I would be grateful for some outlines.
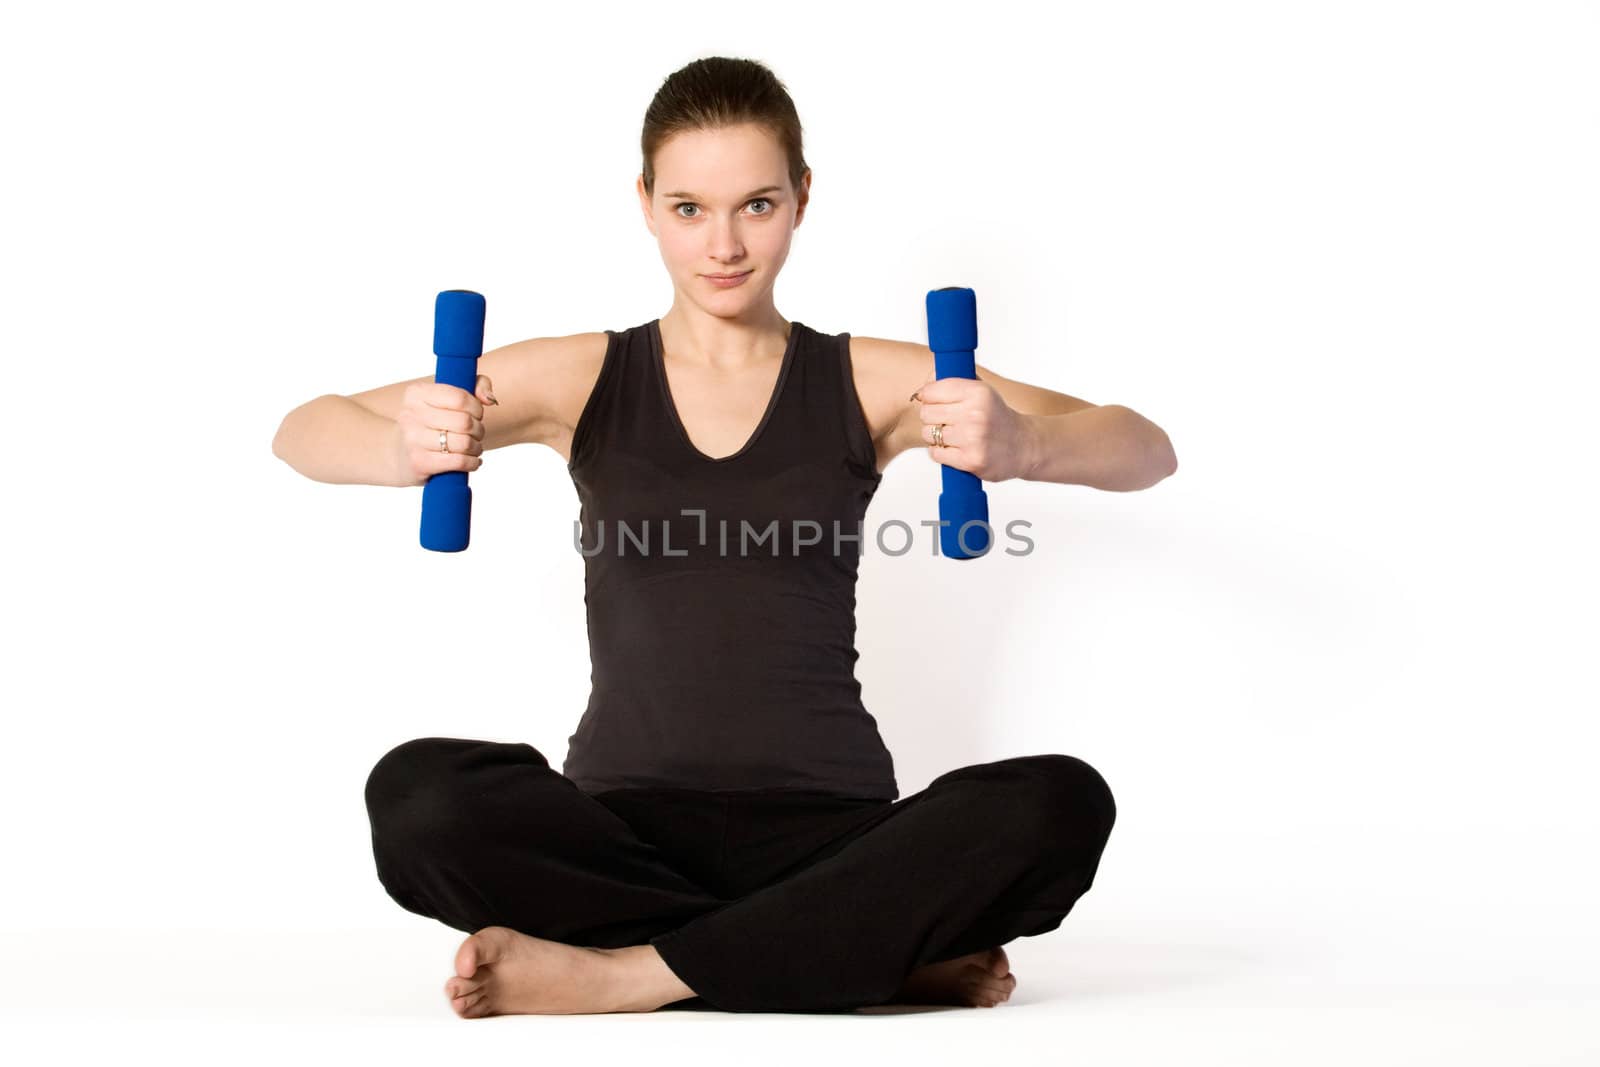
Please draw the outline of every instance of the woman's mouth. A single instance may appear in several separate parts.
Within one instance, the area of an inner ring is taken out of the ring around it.
[[[715,286],[721,288],[730,288],[741,284],[751,271],[747,270],[730,276],[723,276],[708,274],[702,276]]]

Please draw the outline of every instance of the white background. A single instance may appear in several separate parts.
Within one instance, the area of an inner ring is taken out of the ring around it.
[[[1597,998],[1593,411],[1600,267],[1600,17],[1589,3],[1344,3],[839,5],[205,4],[13,6],[0,27],[5,163],[3,289],[14,380],[6,405],[14,473],[5,536],[4,958],[8,1020],[60,1051],[69,1014],[128,1006],[125,1019],[326,1023],[322,1047],[341,1048],[362,1016],[389,1017],[367,1042],[440,1023],[439,1049],[468,1050],[440,991],[460,934],[399,909],[375,881],[361,787],[378,756],[417,735],[529,741],[559,765],[589,686],[574,492],[559,455],[538,446],[491,452],[475,474],[471,549],[436,555],[417,546],[420,490],[314,483],[270,454],[279,419],[300,402],[430,373],[433,296],[473,288],[488,298],[486,345],[641,323],[668,310],[673,293],[634,194],[643,109],[668,73],[705,54],[759,58],[785,81],[802,117],[813,195],[776,292],[780,312],[822,331],[926,341],[925,292],[965,284],[979,293],[980,362],[1007,376],[1142,413],[1169,432],[1181,461],[1176,476],[1135,494],[1022,481],[988,485],[992,516],[1032,521],[1033,554],[968,562],[866,553],[859,583],[859,676],[909,795],[950,767],[1040,751],[1084,757],[1111,782],[1120,813],[1095,886],[1057,933],[1009,946],[1019,993],[999,1010],[896,1020],[897,1048],[955,1017],[1003,1027],[980,1040],[943,1025],[943,1050],[1041,1024],[1064,1056],[1147,1063],[1181,1038],[1188,1060],[1577,1061],[1600,1047],[1576,1022]],[[867,522],[934,517],[939,469],[918,451],[891,465]],[[733,1024],[728,1016],[680,1013],[674,1025]],[[617,1016],[566,1020],[574,1040]]]

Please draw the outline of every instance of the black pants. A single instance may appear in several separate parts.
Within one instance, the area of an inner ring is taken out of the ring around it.
[[[566,944],[610,948],[650,943],[703,1004],[723,1011],[841,1011],[889,1001],[914,968],[1054,930],[1091,885],[1116,815],[1112,794],[1100,774],[1079,758],[1056,754],[1022,756],[952,770],[919,792],[892,802],[789,790],[724,793],[679,789],[621,789],[586,795],[529,744],[423,737],[397,746],[378,761],[364,787],[379,881],[400,906],[469,933],[495,924]]]

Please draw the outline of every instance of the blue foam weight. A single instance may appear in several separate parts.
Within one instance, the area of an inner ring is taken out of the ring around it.
[[[987,496],[981,479],[971,472],[944,463],[941,467],[942,489],[939,499],[941,554],[954,559],[976,558],[987,553],[992,541]],[[937,378],[959,377],[975,379],[977,332],[974,290],[962,287],[948,287],[928,292],[926,300],[929,346],[934,353]]]
[[[482,354],[486,301],[482,295],[468,290],[448,290],[438,293],[435,304],[434,351],[437,358],[435,381],[475,392],[478,359]],[[471,492],[466,471],[442,471],[431,476],[423,486],[420,541],[422,547],[431,551],[456,552],[467,548],[470,536]]]

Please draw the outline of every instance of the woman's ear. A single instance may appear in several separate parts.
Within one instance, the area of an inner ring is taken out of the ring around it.
[[[796,194],[797,207],[794,228],[798,228],[802,220],[809,201],[809,189],[812,171],[808,167],[802,176],[801,184]]]
[[[651,207],[651,198],[645,187],[644,177],[642,173],[636,177],[636,191],[640,200],[641,210],[643,214],[648,228],[652,236],[656,236]]]

